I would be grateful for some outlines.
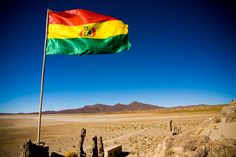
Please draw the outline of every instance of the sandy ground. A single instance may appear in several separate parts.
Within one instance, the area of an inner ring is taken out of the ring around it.
[[[174,124],[181,126],[182,130],[185,131],[201,123],[211,117],[218,115],[219,113],[208,112],[160,114],[151,112],[149,113],[140,113],[118,114],[96,114],[91,115],[81,114],[83,115],[75,114],[64,115],[60,114],[43,115],[42,126],[41,141],[45,142],[49,147],[51,153],[52,151],[63,154],[67,151],[76,151],[81,129],[84,128],[88,131],[85,140],[84,147],[87,152],[89,152],[91,147],[92,137],[96,135],[101,137],[102,135],[105,148],[114,145],[121,144],[124,152],[128,152],[128,156],[145,156],[150,149],[160,143],[164,137],[170,134],[169,127],[169,120],[173,120]],[[37,131],[37,115],[0,115],[0,157],[16,157],[20,155],[20,147],[27,139],[31,139],[32,141],[36,141]]]

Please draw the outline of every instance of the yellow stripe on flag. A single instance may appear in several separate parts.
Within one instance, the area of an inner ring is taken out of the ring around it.
[[[118,35],[127,34],[128,32],[128,25],[119,20],[110,20],[108,21],[96,23],[92,23],[84,25],[74,26],[69,26],[57,24],[49,24],[48,29],[48,38],[57,38],[61,39],[68,38],[89,38],[104,39],[109,37]]]

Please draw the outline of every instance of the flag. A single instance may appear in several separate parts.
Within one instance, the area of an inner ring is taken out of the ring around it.
[[[131,46],[128,39],[128,25],[122,21],[113,17],[100,14],[86,10],[80,9],[75,9],[61,12],[57,12],[49,10],[48,17],[47,39],[46,52],[47,55],[61,54],[72,55],[80,55],[101,54],[105,54],[118,53],[125,50],[128,50]]]

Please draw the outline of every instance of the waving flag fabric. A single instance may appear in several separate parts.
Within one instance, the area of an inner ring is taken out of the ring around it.
[[[103,54],[119,53],[119,52],[130,49],[130,44],[128,38],[128,25],[117,19],[116,18],[100,14],[86,10],[78,9],[61,12],[56,12],[49,10],[48,21],[48,30],[47,39],[46,54],[49,55],[57,54],[78,55]]]

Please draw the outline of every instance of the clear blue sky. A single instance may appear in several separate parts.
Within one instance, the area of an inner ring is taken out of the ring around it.
[[[25,112],[38,111],[41,73],[45,27],[46,9],[60,11],[81,8],[108,15],[121,19],[129,25],[129,36],[132,46],[130,50],[119,54],[109,55],[77,56],[47,56],[45,79],[45,90],[43,110],[56,110],[70,108],[75,108],[96,103],[103,103],[111,105],[117,103],[129,103],[135,100],[165,106],[196,104],[204,104],[227,103],[236,97],[236,7],[233,1],[221,0],[192,0],[188,1],[178,0],[142,0],[138,1],[130,0],[98,0],[94,1],[82,0],[52,0],[44,1],[40,0],[34,1],[2,0],[0,5],[1,13],[1,36],[0,40],[1,50],[0,54],[1,59],[0,66],[1,73],[0,82],[0,112]]]

